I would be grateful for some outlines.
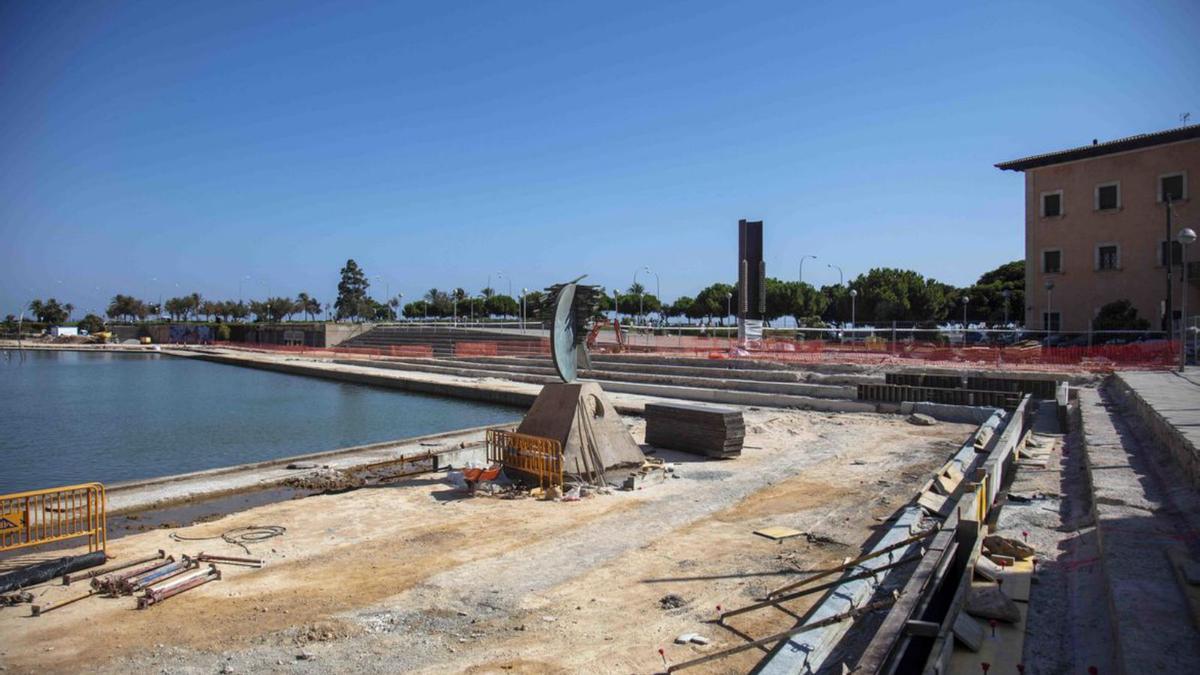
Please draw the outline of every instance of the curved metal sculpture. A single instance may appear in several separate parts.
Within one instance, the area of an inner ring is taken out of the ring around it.
[[[552,357],[557,373],[564,382],[573,382],[577,380],[579,368],[590,368],[585,345],[587,334],[586,325],[597,307],[600,291],[598,287],[577,284],[585,275],[567,283],[555,285],[546,289],[547,304],[543,308],[553,313],[550,343]]]

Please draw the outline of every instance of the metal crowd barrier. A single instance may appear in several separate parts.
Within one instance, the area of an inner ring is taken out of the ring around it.
[[[78,538],[87,537],[89,551],[106,551],[106,495],[104,486],[98,482],[0,495],[0,552]]]
[[[488,429],[486,437],[488,461],[501,464],[506,470],[534,477],[542,488],[557,487],[561,488],[563,484],[563,449],[557,440],[518,433],[500,429]]]

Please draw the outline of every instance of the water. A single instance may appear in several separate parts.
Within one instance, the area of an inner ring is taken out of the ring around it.
[[[0,352],[0,493],[95,481],[106,483],[187,472],[516,420],[521,411],[510,407],[409,393],[154,354],[28,351]]]

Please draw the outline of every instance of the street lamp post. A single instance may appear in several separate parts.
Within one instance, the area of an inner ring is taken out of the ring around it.
[[[1047,295],[1047,300],[1044,327],[1045,331],[1049,334],[1051,326],[1052,302],[1052,292],[1054,288],[1054,284],[1053,280],[1047,280],[1044,285]]]
[[[803,266],[805,259],[817,259],[817,256],[805,254],[801,256],[799,264],[798,281],[803,284]]]
[[[964,295],[962,299],[963,307],[963,316],[964,338],[965,340],[965,333],[967,326],[967,311],[970,300],[969,296]]]
[[[511,297],[512,293],[512,285],[510,277],[506,277],[503,272],[497,272],[497,276],[502,279],[506,279],[508,284],[508,297],[512,298]]]
[[[732,293],[727,292],[726,296],[727,302],[727,310],[726,317],[732,317],[731,305]]]
[[[841,267],[833,264],[828,264],[827,267],[831,269],[836,269],[839,273],[839,285],[844,285],[844,276],[843,271]]]
[[[528,293],[528,288],[522,288],[521,301],[521,330],[524,335],[526,326],[526,301]]]
[[[1181,285],[1180,300],[1181,304],[1180,347],[1180,372],[1184,372],[1186,364],[1187,308],[1187,281],[1188,273],[1187,250],[1188,246],[1196,241],[1197,237],[1195,231],[1190,228],[1182,228],[1178,234],[1178,239],[1181,244]]]
[[[619,289],[613,288],[614,304],[614,323],[617,328],[617,332],[619,336]]]
[[[852,301],[852,306],[851,327],[855,326],[856,322],[856,298],[858,294],[857,289],[851,289],[849,293]]]

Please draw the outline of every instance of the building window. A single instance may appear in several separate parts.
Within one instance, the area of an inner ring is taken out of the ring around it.
[[[1158,202],[1165,201],[1168,196],[1170,196],[1171,201],[1179,201],[1187,198],[1187,190],[1186,171],[1172,174],[1166,174],[1159,177],[1158,196]]]
[[[1119,269],[1119,247],[1115,244],[1102,244],[1097,246],[1096,251],[1096,271],[1116,270]]]
[[[1095,193],[1095,201],[1094,208],[1097,210],[1114,210],[1120,208],[1120,189],[1119,182],[1102,184],[1096,186]]]
[[[1170,241],[1170,260],[1172,266],[1182,266],[1182,244],[1178,241]],[[1158,266],[1163,266],[1166,259],[1167,246],[1168,242],[1160,241],[1160,246],[1158,254]]]
[[[1048,274],[1057,274],[1062,272],[1062,255],[1061,250],[1045,250],[1042,254],[1042,272]]]
[[[1059,332],[1061,325],[1061,317],[1059,312],[1043,312],[1043,330],[1051,332]]]
[[[1041,193],[1041,214],[1042,218],[1058,217],[1062,215],[1062,190],[1057,191]]]

